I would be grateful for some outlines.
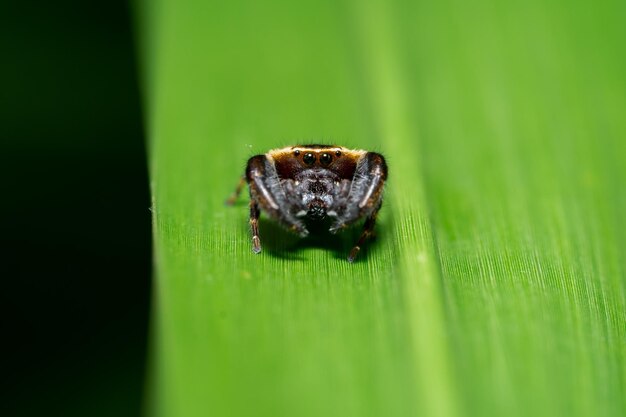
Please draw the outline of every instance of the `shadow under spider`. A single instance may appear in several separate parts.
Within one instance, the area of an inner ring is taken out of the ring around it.
[[[306,260],[301,251],[310,248],[317,248],[329,250],[335,259],[342,259],[346,261],[349,253],[356,243],[363,229],[363,220],[341,232],[332,235],[328,230],[331,222],[313,222],[306,225],[310,233],[305,239],[284,229],[274,221],[260,217],[259,222],[259,233],[263,252],[280,259],[299,260]],[[361,262],[366,261],[372,248],[378,244],[378,239],[374,236],[365,242],[354,262]]]

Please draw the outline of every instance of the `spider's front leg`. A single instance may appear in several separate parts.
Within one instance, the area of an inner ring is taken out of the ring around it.
[[[377,208],[367,217],[364,226],[364,228],[357,242],[350,252],[347,258],[349,262],[353,262],[358,254],[362,246],[368,238],[369,239],[374,233],[374,229],[377,213],[380,208],[382,201],[380,201]]]
[[[349,253],[348,260],[352,263],[364,243],[373,233],[377,214],[382,204],[382,195],[385,182],[387,178],[387,166],[383,156],[373,152],[367,152],[358,161],[348,195],[345,198],[345,204],[338,214],[336,221],[329,230],[334,233],[364,217],[366,218],[364,229],[356,244]]]
[[[281,184],[281,182],[276,170],[273,160],[265,155],[256,155],[249,159],[246,170],[246,177],[249,187],[251,201],[250,202],[250,221],[252,236],[253,251],[258,254],[261,250],[261,247],[258,226],[258,220],[261,210],[265,210],[269,216],[278,221],[286,227],[302,236],[306,236],[308,232],[303,223],[294,216],[291,211],[291,200],[287,195]]]

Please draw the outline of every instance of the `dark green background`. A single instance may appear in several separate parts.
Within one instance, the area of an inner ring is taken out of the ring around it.
[[[99,415],[136,415],[140,412],[143,390],[150,279],[150,218],[145,155],[134,50],[128,6],[124,1],[17,2],[0,6],[0,121],[2,194],[0,216],[2,252],[0,304],[3,308],[0,415],[92,416]]]

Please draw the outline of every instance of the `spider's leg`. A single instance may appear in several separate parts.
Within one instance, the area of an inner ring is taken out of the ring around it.
[[[260,242],[258,226],[258,222],[260,211],[257,203],[253,199],[250,202],[250,218],[249,220],[251,228],[252,236],[252,243],[253,247],[252,248],[253,252],[257,253],[257,254],[261,252],[261,246]]]
[[[293,202],[287,195],[275,168],[273,161],[264,155],[258,155],[251,158],[248,162],[246,173],[246,177],[249,185],[251,200],[255,201],[261,209],[288,229],[305,237],[309,232],[301,221],[292,214]]]
[[[236,201],[241,193],[243,188],[246,183],[246,179],[245,176],[242,176],[239,181],[236,188],[229,198],[225,201],[226,206],[227,205],[233,205]]]
[[[379,204],[377,208],[368,216],[365,222],[363,231],[360,236],[355,246],[351,250],[347,259],[349,262],[353,262],[355,259],[365,241],[372,236],[378,211],[381,205]]]
[[[383,156],[377,153],[367,152],[358,161],[348,194],[345,198],[344,202],[338,212],[337,219],[329,230],[334,233],[364,217],[369,218],[376,214],[380,206],[382,199],[382,194],[387,174],[387,167]]]

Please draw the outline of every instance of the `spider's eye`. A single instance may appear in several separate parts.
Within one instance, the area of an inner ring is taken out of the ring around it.
[[[312,153],[308,152],[303,156],[303,160],[305,164],[310,165],[314,163],[316,158],[315,159],[315,155]]]
[[[300,155],[300,150],[296,150],[295,149],[294,154],[296,157]]]
[[[320,161],[322,165],[326,166],[330,164],[332,160],[332,158],[330,154],[328,153],[323,153],[320,157]]]
[[[336,158],[337,157],[340,157],[341,155],[341,151],[337,150],[335,153]]]

